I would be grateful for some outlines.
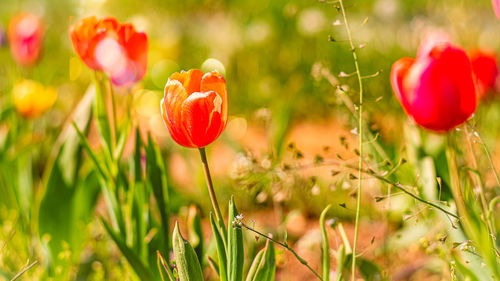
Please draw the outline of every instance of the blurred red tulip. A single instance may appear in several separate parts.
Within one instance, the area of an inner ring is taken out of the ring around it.
[[[473,78],[471,63],[466,53],[461,49],[447,43],[438,45],[416,59],[408,58],[402,58],[393,64],[391,72],[391,84],[398,99],[407,113],[414,119],[416,123],[425,128],[441,132],[447,131],[466,121],[474,113],[476,106],[476,93]]]
[[[37,15],[23,13],[16,16],[10,20],[8,28],[8,37],[12,55],[15,60],[21,65],[30,66],[34,64],[38,59],[40,55],[44,33],[43,23]]]
[[[226,81],[221,74],[215,71],[204,74],[201,70],[193,69],[186,72],[174,73],[169,79],[165,87],[164,93],[164,97],[161,102],[161,109],[163,120],[172,138],[179,144],[186,147],[199,148],[204,147],[213,142],[222,132],[226,126],[228,113]]]
[[[496,83],[499,72],[497,62],[497,58],[494,52],[483,50],[476,49],[470,52],[470,57],[473,71],[475,79],[477,92],[480,99],[487,98],[489,93],[493,93],[496,89]]]
[[[148,39],[146,34],[141,32],[137,32],[132,24],[120,24],[115,18],[109,17],[98,21],[95,17],[88,17],[78,21],[70,27],[69,33],[75,50],[88,67],[94,70],[101,70],[107,73],[115,85],[122,86],[128,85],[136,82],[142,79],[146,73],[147,65],[147,57]]]

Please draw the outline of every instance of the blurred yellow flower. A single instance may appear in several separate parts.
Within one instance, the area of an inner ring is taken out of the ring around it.
[[[40,116],[50,109],[56,100],[57,98],[57,90],[53,87],[47,87],[37,82],[30,80],[23,80],[14,85],[12,92],[14,105],[19,113],[26,118],[36,118]]]

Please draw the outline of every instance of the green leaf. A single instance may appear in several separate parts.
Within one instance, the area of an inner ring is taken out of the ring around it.
[[[420,173],[421,177],[420,178],[423,190],[424,197],[429,200],[434,201],[438,200],[438,191],[436,175],[434,163],[431,157],[423,157],[419,162]]]
[[[99,186],[96,173],[92,171],[88,174],[79,173],[83,160],[83,151],[82,132],[77,136],[69,125],[63,131],[53,149],[53,157],[49,159],[48,168],[44,173],[45,183],[43,193],[38,212],[38,230],[42,243],[46,243],[49,250],[51,266],[54,268],[60,265],[65,269],[78,262],[79,256],[84,247],[86,225],[93,217],[95,206],[99,192]],[[86,106],[83,100],[78,107],[79,110],[75,113],[75,120],[88,132],[90,121],[90,106]],[[68,255],[58,255],[66,250]],[[60,277],[67,273],[63,272],[58,276]]]
[[[176,223],[173,233],[173,248],[176,265],[180,281],[203,281],[203,276],[201,266],[194,250],[191,246],[182,236],[179,230],[178,224]]]
[[[266,242],[266,246],[264,250],[264,255],[260,263],[255,275],[254,281],[274,281],[274,279],[276,268],[276,264],[275,249],[274,245],[275,244],[268,240]]]
[[[194,248],[200,262],[202,262],[203,248],[203,233],[202,229],[200,212],[196,206],[192,205],[189,209],[188,218],[188,233],[189,241]]]
[[[107,147],[108,155],[111,156],[113,151],[112,144],[112,138],[111,127],[105,101],[103,90],[105,88],[101,81],[96,73],[94,77],[95,95],[94,107],[94,111],[96,115],[97,121],[97,126],[100,134],[101,141],[104,147]]]
[[[211,257],[207,255],[208,256],[206,256],[210,267],[211,267],[218,276],[220,276],[219,266],[218,265]]]
[[[228,249],[228,281],[239,281],[243,280],[244,253],[243,242],[243,238],[241,226],[232,223],[235,219],[238,214],[234,201],[234,197],[232,197],[229,204],[228,225],[228,237],[227,241]]]
[[[338,281],[342,280],[342,276],[344,269],[346,257],[345,248],[344,244],[340,244],[340,245],[337,250],[336,261],[337,259],[337,266],[336,271],[337,275],[336,276],[336,280]]]
[[[131,122],[126,122],[125,127],[121,132],[117,142],[117,146],[114,155],[114,159],[118,161],[121,157],[123,153],[125,145],[129,135],[130,135],[131,126]]]
[[[169,245],[169,230],[168,193],[168,189],[166,175],[166,169],[160,153],[150,135],[148,137],[148,144],[145,148],[146,152],[146,179],[152,191],[160,214],[161,224],[160,234],[163,240],[160,243],[160,250],[165,257],[168,253]]]
[[[88,141],[83,133],[78,127],[74,121],[73,125],[83,146],[91,159],[93,162],[97,170],[103,179],[107,179],[109,177],[107,171],[102,167],[100,163],[101,163],[98,159],[95,153],[88,142]]]
[[[327,233],[325,223],[325,218],[328,211],[331,207],[331,205],[328,205],[322,212],[320,216],[320,224],[322,235],[322,267],[323,281],[329,281],[330,264],[329,245]]]
[[[258,270],[264,255],[265,249],[261,249],[257,254],[254,259],[250,267],[249,271],[247,275],[246,281],[254,281],[257,270]]]
[[[150,272],[148,268],[142,261],[126,244],[121,238],[118,233],[114,231],[110,225],[105,220],[101,218],[101,221],[105,229],[108,234],[116,244],[120,251],[125,257],[129,263],[141,280],[153,280],[153,276],[152,272]]]
[[[227,253],[226,246],[223,239],[218,227],[213,217],[213,213],[210,213],[210,221],[212,229],[216,242],[217,249],[219,261],[219,271],[220,281],[227,281],[228,279],[227,271],[228,273],[227,267],[228,263],[227,262]]]
[[[72,205],[71,206],[74,190],[65,181],[62,174],[62,170],[58,161],[61,153],[59,153],[53,166],[47,183],[45,193],[40,204],[38,219],[38,231],[42,242],[46,241],[49,249],[52,266],[57,266],[66,261],[62,261],[58,259],[58,254],[63,251],[63,243],[69,243],[72,227],[71,228],[72,217],[71,213]]]
[[[363,280],[368,281],[378,281],[383,280],[383,277],[381,269],[374,263],[366,259],[362,258],[357,258],[356,261],[356,266],[360,272],[363,277]],[[352,262],[352,253],[351,253],[346,256],[346,264],[351,264]],[[352,266],[348,266],[349,270]]]
[[[173,281],[177,280],[175,279],[171,270],[169,266],[166,262],[162,255],[161,255],[160,251],[157,251],[157,262],[158,270],[159,270],[162,281],[165,281],[163,274],[163,270],[167,273],[168,281]]]

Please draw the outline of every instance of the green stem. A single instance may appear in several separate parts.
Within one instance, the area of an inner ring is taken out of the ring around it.
[[[204,147],[200,148],[199,149],[199,150],[203,167],[208,190],[212,205],[218,222],[222,222],[223,221],[220,209],[217,200],[212,181],[210,172],[206,155],[206,152]]]
[[[448,165],[450,180],[452,194],[457,207],[457,211],[459,215],[464,220],[461,220],[462,224],[468,224],[468,215],[462,191],[456,158],[456,153],[454,147],[454,141],[452,133],[449,133],[447,136],[448,141],[447,146],[446,153],[448,161]]]
[[[497,184],[500,188],[500,177],[494,165],[491,155],[487,146],[481,136],[478,132],[474,127],[473,125],[468,122],[467,125],[469,125],[472,129],[473,130],[475,135],[479,138],[480,142],[487,157],[490,165],[490,167],[493,171],[497,182]]]
[[[468,151],[471,156],[472,163],[471,161],[472,166],[475,171],[472,174],[475,184],[479,189],[479,195],[483,214],[483,218],[486,222],[490,235],[495,235],[494,224],[490,220],[488,216],[488,205],[486,199],[483,182],[482,183],[481,177],[479,173],[476,155],[475,154],[474,148],[470,139],[470,135],[467,124],[466,126],[465,124],[464,129],[468,146]]]
[[[117,113],[116,106],[115,95],[112,84],[111,79],[108,78],[108,82],[109,92],[111,98],[111,102],[112,116],[111,115],[112,121],[113,131],[113,150],[116,146],[118,135]]]
[[[421,202],[437,209],[454,218],[459,219],[457,215],[451,212],[446,210],[438,205],[432,202],[426,200],[407,190],[401,183],[393,181],[387,178],[391,173],[391,172],[383,176],[377,174],[373,171],[369,169],[370,170],[363,169],[362,172],[363,174],[371,176],[390,185],[391,185],[406,194]],[[354,170],[358,170],[358,167],[353,166],[344,164],[340,161],[334,160],[328,161],[326,160],[321,163],[317,164],[318,163],[307,164],[295,167],[293,168],[295,169],[308,168],[312,167],[325,166],[338,166]]]
[[[351,33],[347,19],[346,13],[343,5],[343,1],[339,0],[340,7],[344,21],[348,38],[350,45],[355,67],[358,80],[359,88],[359,106],[358,111],[359,115],[358,120],[359,149],[359,165],[358,170],[359,180],[357,192],[356,217],[355,218],[355,229],[353,247],[353,251],[352,255],[353,259],[351,271],[351,280],[355,281],[356,271],[356,255],[358,235],[360,215],[361,201],[362,189],[363,151],[363,86],[361,73],[359,67],[355,46],[354,46]]]

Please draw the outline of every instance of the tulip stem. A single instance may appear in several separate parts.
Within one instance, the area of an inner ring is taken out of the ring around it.
[[[205,147],[201,147],[203,148],[199,148],[199,150],[203,167],[206,181],[209,193],[213,208],[217,219],[220,223],[222,221],[222,217],[221,213],[216,196],[213,186],[213,185],[206,155]]]
[[[112,116],[111,114],[113,130],[112,132],[114,136],[113,137],[113,147],[115,148],[117,141],[118,137],[118,125],[117,114],[115,96],[112,83],[110,78],[108,78],[108,82],[109,92],[111,100],[111,104]]]
[[[479,189],[479,196],[483,213],[483,218],[487,224],[491,235],[494,235],[495,231],[494,230],[494,226],[488,218],[487,214],[488,212],[488,206],[485,194],[484,185],[480,175],[476,156],[474,148],[472,142],[470,138],[472,137],[469,131],[467,124],[463,125],[465,134],[468,146],[468,152],[470,155],[472,167],[475,171],[470,173],[472,178],[474,182],[475,187]]]
[[[356,74],[357,76],[359,87],[358,129],[359,143],[359,155],[358,178],[357,199],[355,221],[355,225],[354,238],[352,252],[352,257],[351,280],[355,281],[356,271],[356,255],[359,225],[361,204],[362,188],[363,159],[363,88],[362,77],[359,66],[357,56],[356,49],[353,42],[351,33],[346,14],[342,0],[339,0],[339,4],[341,12],[343,17],[344,23],[354,62]]]

